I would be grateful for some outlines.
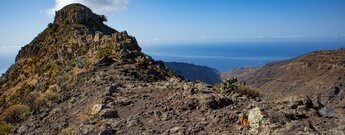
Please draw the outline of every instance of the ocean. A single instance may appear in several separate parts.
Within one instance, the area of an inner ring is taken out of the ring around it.
[[[170,62],[182,62],[193,63],[197,65],[205,65],[216,69],[222,72],[226,71],[230,71],[233,69],[243,67],[253,67],[262,66],[269,62],[283,60],[292,58],[310,52],[319,50],[334,49],[345,47],[345,42],[336,41],[332,42],[254,42],[224,43],[202,43],[174,44],[170,44],[152,45],[146,44],[142,46],[143,52],[151,56],[156,60],[160,60]]]
[[[245,67],[253,67],[262,66],[269,62],[289,59],[310,52],[318,50],[333,49],[345,47],[345,42],[337,40],[332,42],[268,42],[249,42],[227,43],[201,43],[157,44],[141,44],[142,51],[156,60],[160,60],[168,62],[181,62],[192,63],[198,65],[203,65],[211,67],[221,71],[229,71],[236,68]],[[0,74],[4,73],[15,61],[15,57],[20,47],[2,47],[0,51]]]

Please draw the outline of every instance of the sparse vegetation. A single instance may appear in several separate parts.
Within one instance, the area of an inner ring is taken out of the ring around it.
[[[36,73],[41,74],[45,73],[49,71],[53,68],[53,65],[50,63],[46,63],[48,64],[45,64],[41,66],[37,69]]]
[[[16,90],[16,92],[12,95],[11,96],[11,100],[18,101],[22,101],[22,99],[24,99],[26,95],[27,95],[36,89],[35,88],[33,85],[27,84],[23,84],[20,88]]]
[[[260,92],[258,91],[254,88],[244,83],[238,83],[238,79],[234,78],[229,79],[229,78],[223,80],[222,84],[221,84],[215,88],[219,91],[222,91],[227,90],[239,93],[247,96],[252,98],[261,96]]]
[[[239,123],[244,126],[249,126],[249,122],[248,117],[246,114],[244,114],[241,116],[240,117]]]
[[[0,107],[2,107],[6,102],[6,96],[4,95],[5,96],[1,96],[0,99]]]
[[[240,83],[242,84],[238,85],[238,92],[239,92],[250,97],[260,97],[261,95],[259,91],[254,88],[250,86],[245,84],[246,83]]]
[[[228,89],[233,90],[237,89],[237,85],[234,84],[239,81],[235,78],[230,78],[232,79],[226,78],[228,79],[224,79],[222,83],[219,87],[219,90],[224,91],[222,90]]]
[[[48,26],[48,28],[47,28],[49,32],[55,32],[57,30],[58,26],[57,24],[53,23],[49,23]]]
[[[103,22],[107,22],[108,21],[105,15],[100,15],[101,21]]]
[[[29,114],[29,112],[30,108],[28,106],[20,104],[15,105],[11,106],[5,110],[1,116],[1,119],[6,122],[9,123],[15,124],[20,122],[26,119]]]
[[[77,133],[75,129],[73,128],[69,127],[64,129],[58,134],[61,135],[77,135]]]
[[[89,66],[90,62],[89,63],[89,58],[85,57],[84,58],[82,57],[78,57],[76,58],[71,60],[71,65],[72,67],[76,67],[81,68]]]
[[[14,131],[15,127],[15,126],[12,125],[7,123],[1,123],[0,126],[0,135],[10,135],[13,129]]]
[[[99,58],[109,55],[113,52],[112,51],[114,48],[112,44],[111,44],[107,46],[98,50],[96,54],[96,57]]]
[[[26,96],[25,100],[24,98],[24,103],[28,106],[30,107],[31,111],[37,110],[41,105],[38,101],[39,93],[37,92],[33,92]]]

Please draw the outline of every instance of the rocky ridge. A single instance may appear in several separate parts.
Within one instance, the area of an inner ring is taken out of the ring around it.
[[[104,18],[91,12],[87,7],[79,4],[72,4],[58,11],[54,22],[29,44],[22,48],[17,57],[16,62],[0,79],[1,105],[0,111],[1,115],[0,133],[31,134],[98,134],[102,135],[125,134],[260,134],[344,134],[345,124],[343,115],[334,114],[326,109],[322,111],[317,111],[323,106],[318,101],[308,97],[289,97],[282,99],[272,99],[262,96],[252,97],[230,88],[219,91],[216,87],[202,83],[189,82],[178,77],[167,70],[161,62],[157,62],[141,52],[140,48],[134,37],[130,36],[125,32],[119,32],[103,24]]]

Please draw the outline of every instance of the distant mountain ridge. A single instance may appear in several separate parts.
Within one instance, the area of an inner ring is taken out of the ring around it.
[[[221,83],[222,79],[221,80],[220,72],[217,70],[216,69],[205,66],[195,65],[191,63],[173,62],[165,62],[165,64],[167,68],[172,70],[186,79],[193,81],[197,81],[197,80],[210,84],[217,84]]]

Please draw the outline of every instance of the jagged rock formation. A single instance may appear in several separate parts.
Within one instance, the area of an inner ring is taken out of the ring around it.
[[[252,97],[231,89],[220,91],[213,87],[204,83],[196,83],[185,81],[165,69],[164,63],[154,61],[148,56],[142,53],[140,48],[134,37],[130,36],[125,32],[119,32],[104,25],[98,16],[85,7],[79,4],[72,4],[58,11],[54,22],[29,44],[22,48],[17,57],[16,62],[0,79],[0,119],[0,134],[6,134],[10,133],[35,135],[40,134],[99,134],[103,135],[122,134],[246,134],[250,133],[273,134],[315,134],[319,133],[338,134],[344,134],[345,122],[342,115],[333,115],[326,109],[320,112],[316,111],[323,105],[311,102],[309,98],[303,97],[290,98],[282,100],[269,100],[264,97]],[[248,124],[238,124],[246,120]]]
[[[167,67],[167,68],[172,70],[186,79],[193,81],[201,81],[212,85],[221,83],[222,80],[220,76],[220,72],[218,70],[205,66],[200,66],[188,63],[172,62],[165,62],[165,64]]]

